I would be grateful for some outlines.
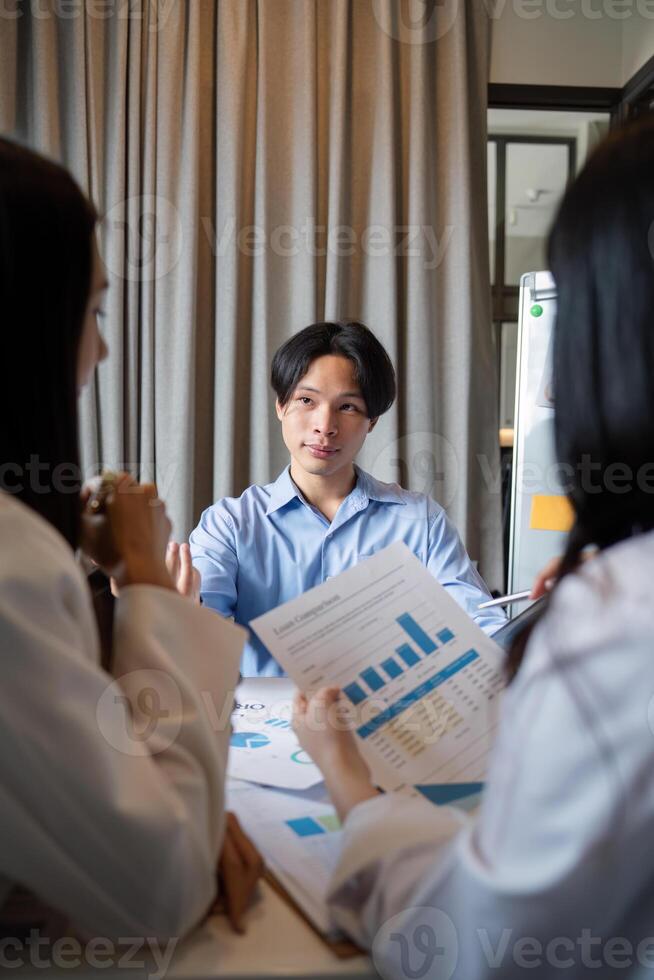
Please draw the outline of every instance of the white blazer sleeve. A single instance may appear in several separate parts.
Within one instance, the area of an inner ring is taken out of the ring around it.
[[[406,977],[409,957],[415,968],[424,962],[420,949],[429,951],[422,925],[433,931],[433,950],[449,958],[445,966],[436,960],[422,975],[477,979],[526,975],[556,975],[565,969],[580,977],[598,949],[583,949],[587,936],[629,936],[637,897],[647,892],[651,863],[643,858],[643,844],[652,834],[652,803],[645,805],[643,773],[650,764],[653,740],[645,725],[654,676],[651,649],[651,624],[643,628],[643,608],[616,617],[616,610],[598,608],[588,617],[594,634],[586,641],[572,636],[580,608],[589,607],[588,589],[574,582],[565,588],[567,612],[540,625],[530,643],[527,661],[505,697],[502,723],[479,817],[463,817],[450,808],[438,808],[421,799],[385,796],[358,805],[344,822],[344,847],[330,888],[330,904],[334,921],[365,947],[373,948],[388,977]]]
[[[1,670],[0,699],[0,810],[4,817],[0,845],[0,876],[26,887],[69,919],[85,935],[170,937],[185,934],[201,917],[214,896],[216,859],[223,830],[223,785],[229,736],[229,721],[244,632],[168,590],[142,586],[127,588],[118,602],[114,642],[116,682],[97,665],[97,636],[87,587],[59,536],[39,525],[39,534],[24,535],[10,569],[3,563],[0,585]]]

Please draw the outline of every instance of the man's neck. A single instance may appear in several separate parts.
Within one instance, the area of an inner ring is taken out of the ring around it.
[[[302,469],[292,460],[290,470],[290,474],[293,481],[308,502],[323,514],[328,521],[332,522],[342,502],[351,492],[356,484],[357,477],[353,466],[337,473],[330,477],[324,477],[308,473]]]

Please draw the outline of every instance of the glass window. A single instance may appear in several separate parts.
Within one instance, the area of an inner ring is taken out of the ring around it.
[[[489,253],[490,265],[490,278],[491,284],[495,284],[495,274],[496,218],[496,196],[497,174],[497,148],[495,142],[489,142],[487,154],[488,196]]]
[[[517,367],[517,344],[518,324],[514,322],[503,322],[501,326],[500,339],[500,428],[513,428],[514,422],[515,398]]]
[[[567,144],[529,143],[507,143],[506,151],[505,268],[504,282],[508,285],[518,285],[522,273],[547,269],[546,250],[546,239],[557,209],[566,187],[569,174],[569,148]]]

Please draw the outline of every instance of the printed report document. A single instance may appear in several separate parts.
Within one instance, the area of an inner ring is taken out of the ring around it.
[[[484,634],[403,543],[396,543],[330,580],[249,623],[251,627],[302,691],[309,693],[327,685],[342,688],[344,709],[377,785],[389,792],[429,785],[432,801],[439,803],[439,786],[444,788],[443,804],[452,796],[451,785],[477,792],[486,775],[488,753],[492,746],[498,719],[498,703],[505,683],[503,671],[504,652]]]

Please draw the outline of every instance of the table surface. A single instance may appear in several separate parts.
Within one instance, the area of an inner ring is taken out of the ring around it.
[[[309,980],[378,980],[378,974],[367,956],[362,955],[349,959],[339,959],[313,931],[266,883],[261,882],[259,896],[246,918],[247,933],[242,937],[233,933],[224,917],[213,917],[177,947],[165,975],[165,980],[281,980]],[[164,980],[156,963],[138,952],[131,967],[118,964],[99,968],[83,963],[77,969],[65,964],[45,969],[28,963],[10,972],[21,980],[41,980],[45,977],[68,977],[72,980],[89,977],[95,980],[136,980],[148,976],[154,980]],[[144,964],[137,969],[137,960]]]

